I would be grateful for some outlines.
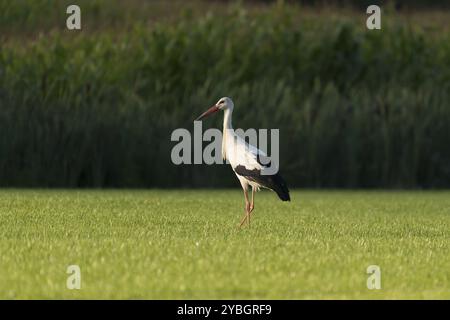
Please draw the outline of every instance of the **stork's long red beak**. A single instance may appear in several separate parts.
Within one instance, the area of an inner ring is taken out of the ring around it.
[[[197,118],[196,117],[195,121],[198,121],[218,111],[219,111],[219,107],[216,105],[213,106],[208,109],[208,110],[203,113]]]

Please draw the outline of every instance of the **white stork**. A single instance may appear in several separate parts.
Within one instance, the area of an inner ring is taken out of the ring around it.
[[[231,121],[234,104],[232,100],[227,97],[223,97],[214,105],[198,117],[195,121],[198,121],[220,110],[224,111],[223,133],[222,144],[222,153],[223,159],[228,161],[240,182],[244,192],[245,200],[245,214],[241,221],[240,227],[247,221],[250,226],[250,216],[254,208],[254,195],[261,187],[274,190],[282,201],[290,201],[290,197],[288,188],[284,180],[278,173],[271,175],[265,175],[261,174],[262,169],[269,165],[266,160],[264,164],[259,160],[266,156],[262,151],[249,144],[234,132]],[[252,187],[252,195],[250,202],[248,198],[248,188]]]

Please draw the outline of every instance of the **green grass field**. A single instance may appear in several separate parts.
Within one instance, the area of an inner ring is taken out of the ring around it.
[[[422,192],[292,191],[292,203],[277,201],[275,194],[266,191],[257,194],[256,205],[251,227],[239,230],[237,225],[243,213],[243,198],[239,190],[195,191],[48,191],[4,190],[0,192],[0,298],[57,298],[194,299],[223,298],[254,299],[366,298],[370,299],[413,298],[450,299],[450,192]],[[382,290],[368,290],[366,269],[371,264],[380,265],[382,277]],[[66,289],[67,265],[80,265],[82,286],[81,290]]]

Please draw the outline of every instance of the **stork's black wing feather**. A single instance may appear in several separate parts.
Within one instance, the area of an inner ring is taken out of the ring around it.
[[[239,165],[234,168],[234,170],[237,174],[257,183],[264,187],[272,190],[276,192],[279,197],[282,201],[290,201],[289,190],[286,183],[279,173],[272,175],[262,175],[260,170],[256,169],[250,170],[241,165]]]

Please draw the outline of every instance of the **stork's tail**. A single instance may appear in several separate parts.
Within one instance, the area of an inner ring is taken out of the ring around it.
[[[286,183],[282,177],[278,173],[272,177],[273,183],[273,189],[277,194],[279,198],[283,201],[290,201],[290,197],[289,190]]]

